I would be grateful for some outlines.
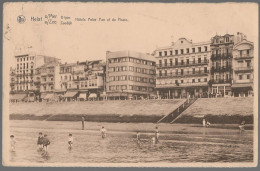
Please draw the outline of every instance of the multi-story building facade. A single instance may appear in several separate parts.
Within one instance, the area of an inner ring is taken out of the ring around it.
[[[101,93],[103,93],[104,89],[105,71],[106,65],[104,64],[106,63],[101,60],[95,60],[93,61],[79,62],[71,64],[65,64],[61,65],[60,73],[61,81],[61,88],[62,90],[66,90],[70,91],[66,94],[74,95],[76,91],[77,95],[78,93],[78,98],[83,99],[95,98],[99,98]],[[69,96],[65,94],[66,97]]]
[[[238,97],[251,96],[253,93],[253,88],[254,70],[253,66],[254,60],[254,46],[253,42],[247,41],[245,36],[238,32],[235,40],[235,44],[236,43],[233,48],[233,64],[232,62],[233,68],[233,76],[232,85],[231,89],[232,89],[233,96]]]
[[[14,93],[15,89],[16,75],[16,69],[15,69],[11,67],[10,70],[10,81],[9,79],[10,83],[10,93]]]
[[[191,97],[208,96],[208,82],[210,77],[209,71],[210,65],[209,61],[210,57],[210,42],[206,42],[194,43],[192,41],[185,38],[179,38],[176,42],[172,42],[172,46],[157,48],[154,52],[156,59],[156,84],[157,96],[160,98],[170,98]]]
[[[20,55],[16,55],[15,57],[16,61],[16,71],[15,76],[16,74],[16,79],[14,87],[15,88],[14,91],[17,92],[21,91],[24,92],[34,91],[34,79],[33,81],[34,74],[34,70],[39,67],[47,63],[54,61],[59,61],[59,59],[52,57],[45,56],[41,55],[29,54],[24,54]]]
[[[42,100],[43,99],[47,99],[54,98],[54,94],[55,90],[60,90],[60,78],[59,74],[60,70],[60,62],[58,61],[52,61],[54,62],[47,63],[35,69],[35,75],[34,73],[35,81],[35,89],[36,91],[40,91]]]
[[[223,36],[217,36],[219,35],[214,36],[211,40],[211,45],[210,43],[211,49],[211,60],[212,64],[211,71],[211,85],[209,85],[213,88],[211,89],[213,94],[221,95],[223,97],[227,96],[231,96],[231,90],[232,70],[232,59],[233,57],[232,52],[234,44],[234,35],[231,35],[227,34]]]
[[[106,97],[110,99],[131,99],[148,98],[154,93],[155,81],[155,66],[154,57],[150,55],[131,51],[123,51],[113,52],[107,51],[106,56],[107,61],[106,64],[107,68],[106,77]]]

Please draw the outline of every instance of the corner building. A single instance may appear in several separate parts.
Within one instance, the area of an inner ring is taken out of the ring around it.
[[[206,42],[194,43],[192,41],[185,38],[179,38],[176,42],[172,42],[172,46],[156,48],[155,53],[156,60],[156,83],[157,97],[165,99],[188,97],[197,97],[208,96],[208,82],[210,78],[209,70],[210,66],[209,62],[210,56],[210,42]]]
[[[123,51],[113,52],[107,51],[106,56],[107,62],[106,97],[109,99],[136,99],[149,98],[154,95],[155,81],[155,64],[154,57],[148,54],[130,51]]]

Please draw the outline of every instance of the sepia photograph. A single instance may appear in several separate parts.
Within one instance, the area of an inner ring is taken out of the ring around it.
[[[5,2],[3,6],[3,39],[2,126],[2,162],[3,166],[76,167],[256,167],[258,163],[258,26],[258,3],[143,3],[95,2]]]

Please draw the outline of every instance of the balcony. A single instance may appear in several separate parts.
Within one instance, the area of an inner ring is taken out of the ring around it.
[[[233,80],[233,84],[240,84],[249,83],[253,83],[254,80],[252,79],[248,79],[244,80]]]
[[[156,84],[156,88],[162,88],[177,87],[201,87],[208,86],[208,83],[206,82],[193,82],[191,83],[177,83],[179,84],[174,83],[158,84]]]
[[[209,61],[207,60],[203,60],[201,61],[190,61],[189,63],[185,62],[187,63],[183,62],[179,62],[178,61],[177,66],[176,63],[172,63],[156,64],[157,69],[158,68],[170,68],[185,67],[193,66],[202,65],[208,65]],[[176,64],[175,65],[174,65],[172,64]]]
[[[212,54],[211,56],[211,60],[215,60],[228,59],[232,58],[232,54],[230,53],[226,54],[219,54],[215,55],[217,54]]]
[[[223,84],[227,83],[231,84],[231,79],[221,79],[217,80],[212,80],[212,83],[215,84]]]
[[[160,75],[158,74],[155,76],[158,78],[171,78],[182,77],[186,77],[201,76],[207,76],[209,73],[208,69],[206,72],[202,71],[188,72],[183,72],[183,73],[181,72],[169,74],[165,75],[165,74]]]
[[[234,57],[235,60],[250,59],[252,59],[254,57],[250,55],[243,55],[241,56]]]
[[[247,66],[249,67],[238,67],[234,68],[234,70],[236,73],[241,72],[241,73],[246,72],[252,72],[253,71],[253,67],[251,66]]]
[[[232,67],[231,66],[227,66],[225,67],[212,67],[211,69],[211,73],[220,72],[231,72],[232,71]]]

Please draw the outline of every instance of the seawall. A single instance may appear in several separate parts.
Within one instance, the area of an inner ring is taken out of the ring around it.
[[[98,101],[76,102],[46,103],[10,103],[9,107],[10,109],[10,120],[36,120],[59,121],[81,121],[82,116],[84,116],[86,121],[101,122],[139,122],[155,123],[164,116],[167,115],[180,106],[186,99],[179,99],[177,100],[137,100],[127,101],[123,100],[119,101]],[[182,113],[175,123],[183,123],[194,124],[201,123],[203,117],[205,118],[213,124],[238,124],[244,119],[248,125],[253,123],[253,98],[220,98],[218,99],[199,99],[186,110]]]

